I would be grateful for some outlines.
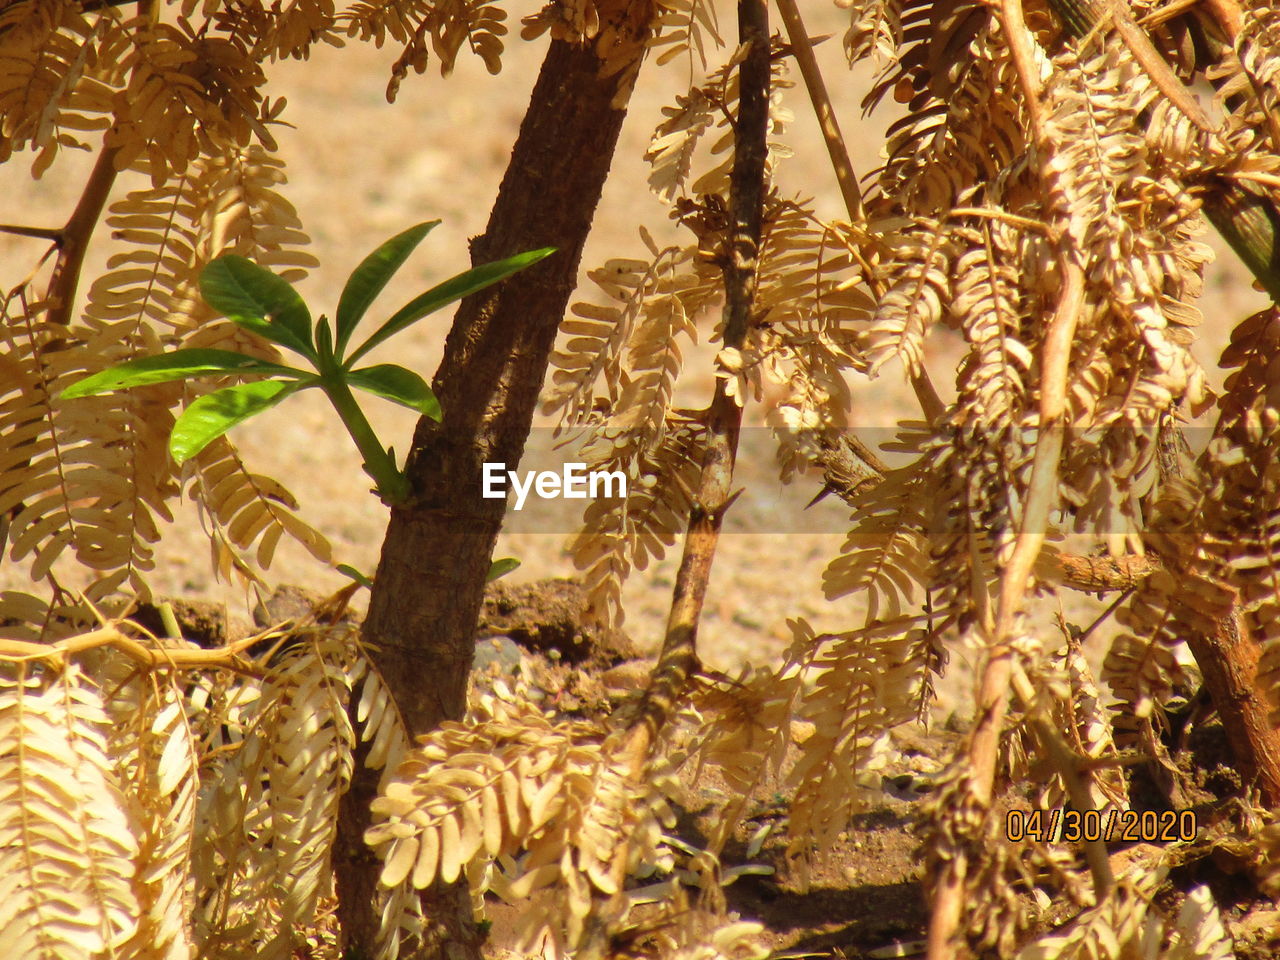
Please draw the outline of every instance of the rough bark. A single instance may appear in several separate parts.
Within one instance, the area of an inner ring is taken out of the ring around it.
[[[629,94],[627,78],[641,56],[652,8],[650,0],[620,0],[601,5],[602,35],[611,37],[605,72],[599,42],[581,47],[558,39],[551,42],[485,234],[471,241],[472,263],[481,264],[543,246],[556,246],[559,252],[496,287],[464,300],[457,312],[433,386],[444,413],[440,424],[423,418],[417,426],[406,468],[415,493],[408,504],[393,510],[363,632],[412,732],[419,734],[463,714],[476,625],[494,544],[505,512],[505,501],[481,498],[483,463],[496,460],[513,469],[520,460],[557,330],[576,281],[579,260],[610,165]],[[379,920],[372,908],[378,865],[361,842],[378,777],[360,767],[342,806],[335,866],[344,939],[360,953],[369,954]],[[424,955],[460,960],[480,955],[464,889],[429,891],[425,904],[435,927]]]
[[[1246,786],[1257,789],[1264,805],[1271,808],[1280,807],[1280,732],[1270,720],[1268,699],[1258,680],[1258,665],[1262,648],[1250,633],[1248,616],[1238,603],[1219,620],[1214,630],[1206,633],[1189,633],[1186,641],[1202,673],[1212,701],[1223,723],[1237,767]]]

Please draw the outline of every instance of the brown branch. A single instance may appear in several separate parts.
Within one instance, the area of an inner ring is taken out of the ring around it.
[[[504,500],[482,497],[483,464],[502,461],[514,469],[521,459],[551,352],[577,278],[580,259],[618,140],[635,71],[640,67],[655,7],[650,0],[597,1],[602,30],[594,43],[580,44],[554,38],[549,45],[484,234],[471,242],[472,262],[477,265],[548,245],[559,248],[555,255],[495,286],[465,299],[455,315],[433,385],[443,411],[443,420],[419,419],[406,463],[414,497],[392,510],[362,632],[412,735],[463,716],[476,625],[496,539],[507,509]],[[372,955],[380,918],[375,908],[381,863],[363,841],[379,779],[358,754],[351,788],[342,796],[333,859],[345,949]],[[424,945],[413,958],[471,960],[481,953],[465,883],[425,892],[423,900],[430,919]]]
[[[724,516],[735,498],[732,487],[744,398],[729,395],[730,377],[719,375],[707,414],[705,454],[689,521],[662,648],[644,692],[621,706],[611,719],[620,741],[618,758],[634,782],[644,777],[656,739],[699,665],[696,646],[697,631]],[[731,176],[729,255],[722,262],[726,289],[724,349],[742,349],[750,328],[763,216],[770,79],[770,43],[766,0],[738,0],[739,42],[748,49],[739,66],[739,111],[734,126],[734,161]],[[576,953],[584,960],[599,960],[608,954],[608,921],[619,912],[628,857],[625,851],[615,851],[611,871],[618,892],[609,908],[590,916],[584,942]]]
[[[1243,13],[1240,4],[1235,0],[1205,0],[1205,4],[1214,14],[1229,39],[1233,40],[1240,30],[1243,23]]]
[[[196,669],[223,668],[260,676],[261,671],[240,656],[241,652],[276,636],[279,632],[277,628],[212,649],[153,647],[123,633],[116,626],[109,625],[52,643],[42,643],[0,638],[0,661],[17,662],[41,661],[60,669],[68,656],[109,645],[145,668],[159,668]]]
[[[1029,487],[1014,550],[1001,576],[996,616],[987,644],[988,654],[981,681],[976,722],[967,749],[975,799],[986,808],[991,801],[999,740],[1007,711],[1015,654],[1011,642],[1012,627],[1023,602],[1027,585],[1044,540],[1049,514],[1058,494],[1058,470],[1065,430],[1066,388],[1071,346],[1084,298],[1083,268],[1064,252],[1058,260],[1063,279],[1061,295],[1043,345],[1040,396],[1040,422]],[[955,955],[955,941],[961,920],[967,862],[962,854],[945,862],[935,886],[927,950],[928,960],[948,960]],[[1017,36],[1026,45],[1019,0],[1003,0],[1002,17],[1007,36]],[[1025,92],[1033,98],[1038,82],[1035,74],[1022,77]],[[1030,66],[1032,60],[1015,57],[1015,62]],[[1038,110],[1031,110],[1033,121],[1040,116]]]
[[[800,13],[795,0],[776,0],[782,17],[814,111],[850,221],[856,223],[866,219],[863,200],[838,121]],[[911,383],[926,419],[932,422],[944,412],[945,408],[926,370],[921,368],[910,375]]]
[[[80,275],[90,239],[105,206],[117,174],[115,166],[118,148],[104,146],[100,152],[76,207],[56,240],[59,250],[47,290],[47,298],[50,302],[49,319],[53,324],[69,325]]]
[[[1161,560],[1153,554],[1114,556],[1086,556],[1059,554],[1052,558],[1061,584],[1081,591],[1101,593],[1133,589],[1154,572],[1163,568]]]
[[[1280,303],[1280,213],[1271,199],[1243,185],[1221,181],[1211,184],[1202,209],[1208,219],[1275,302]]]
[[[717,376],[715,392],[707,414],[707,444],[688,527],[661,654],[645,695],[621,713],[620,721],[634,730],[643,726],[641,736],[647,748],[685,686],[697,663],[696,634],[723,518],[734,497],[732,485],[744,398],[729,395],[731,377]],[[749,331],[754,295],[765,186],[770,70],[768,18],[765,0],[738,0],[739,43],[751,45],[739,68],[739,110],[735,125],[735,154],[731,180],[729,256],[725,259],[726,313],[723,341],[725,349],[742,349]]]
[[[1127,8],[1117,0],[1108,0],[1107,12],[1118,34],[1142,69],[1171,103],[1200,129],[1205,132],[1214,132],[1214,126],[1193,95],[1173,72],[1142,28],[1134,21]]]
[[[1109,21],[1138,64],[1169,101],[1202,131],[1213,132],[1215,128],[1195,97],[1174,73],[1143,29],[1133,18],[1125,2],[1118,0],[1050,0],[1050,5],[1059,15],[1077,38],[1084,37]]]
[[[1280,807],[1280,732],[1269,716],[1269,703],[1258,682],[1258,665],[1262,646],[1251,634],[1248,616],[1238,599],[1227,614],[1217,619],[1211,630],[1189,631],[1186,641],[1201,671],[1213,704],[1230,736],[1232,750],[1245,786],[1257,788],[1264,805],[1270,808]]]
[[[777,5],[818,122],[846,208],[852,220],[860,220],[864,217],[863,200],[842,134],[820,69],[813,52],[812,45],[795,0],[777,0]]]

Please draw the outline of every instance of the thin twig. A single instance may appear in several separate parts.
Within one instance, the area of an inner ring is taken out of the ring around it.
[[[776,0],[822,134],[850,221],[859,222],[866,219],[863,199],[833,107],[818,65],[812,51],[812,45],[795,0]],[[932,422],[946,410],[926,370],[922,367],[911,375],[911,384],[927,421]]]
[[[864,218],[863,200],[842,134],[820,69],[813,52],[812,45],[795,0],[777,0],[778,9],[784,22],[788,37],[820,127],[840,190],[851,219],[860,220]]]
[[[12,662],[43,661],[57,666],[62,664],[67,656],[110,645],[144,667],[195,669],[219,667],[252,674],[261,673],[239,655],[243,651],[273,636],[275,629],[230,643],[215,649],[203,649],[152,647],[123,633],[112,624],[79,635],[51,643],[40,643],[9,639],[0,640],[0,660]]]
[[[63,228],[51,228],[35,227],[12,224],[0,224],[0,232],[26,237],[49,240],[55,243],[60,243],[63,235]]]
[[[1115,0],[1108,0],[1107,11],[1118,34],[1142,69],[1171,103],[1200,129],[1205,132],[1212,132],[1216,129],[1194,96],[1174,73],[1145,32],[1133,19],[1126,6]]]
[[[971,216],[996,220],[1029,230],[1033,230],[1045,234],[1053,235],[1052,227],[1042,221],[1013,214],[1003,210],[977,207],[955,207],[946,212],[948,217]]]
[[[728,394],[729,378],[718,377],[707,420],[707,445],[689,524],[662,651],[645,696],[621,718],[632,728],[642,723],[650,728],[649,741],[682,690],[696,662],[696,633],[723,517],[733,499],[732,482],[742,415],[741,400]],[[724,267],[726,290],[726,318],[723,339],[725,349],[741,349],[749,331],[762,226],[770,76],[767,8],[764,0],[739,0],[739,42],[751,45],[739,68],[739,112],[735,129],[735,155],[731,181],[731,250]]]
[[[1144,28],[1150,28],[1158,26],[1184,13],[1191,8],[1200,4],[1202,0],[1174,0],[1170,3],[1139,18],[1137,22]]]
[[[1028,722],[1045,755],[1066,786],[1071,803],[1078,810],[1084,811],[1095,806],[1093,799],[1086,787],[1084,778],[1090,772],[1083,765],[1083,758],[1066,743],[1060,732],[1036,712],[1036,690],[1021,667],[1015,664],[1011,679],[1014,692],[1028,716]],[[1099,899],[1116,884],[1102,836],[1090,835],[1083,838],[1084,851],[1095,886],[1095,894]]]
[[[1206,5],[1214,14],[1232,42],[1243,26],[1243,12],[1238,0],[1205,0]]]

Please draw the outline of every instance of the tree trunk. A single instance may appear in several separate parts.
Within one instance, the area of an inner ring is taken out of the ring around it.
[[[559,252],[499,285],[461,302],[433,386],[443,410],[443,421],[419,420],[406,468],[414,491],[410,504],[393,510],[363,631],[412,733],[425,733],[445,720],[462,718],[476,625],[495,541],[505,512],[505,500],[481,498],[483,463],[497,460],[513,470],[520,460],[558,327],[576,283],[579,260],[611,162],[636,66],[642,56],[652,8],[651,0],[618,0],[600,5],[601,35],[611,35],[608,76],[602,76],[599,42],[583,46],[552,40],[485,233],[471,242],[472,263],[481,264],[539,247],[556,246]],[[379,919],[372,906],[379,864],[362,843],[378,775],[358,763],[355,781],[342,803],[335,868],[344,941],[360,955],[370,956]],[[433,925],[426,955],[459,960],[480,955],[465,889],[434,889],[423,900]]]

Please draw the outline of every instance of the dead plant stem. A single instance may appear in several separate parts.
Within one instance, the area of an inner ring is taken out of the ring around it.
[[[984,805],[991,802],[999,739],[1006,715],[1016,654],[1010,642],[1012,629],[1023,602],[1029,579],[1043,544],[1049,514],[1057,495],[1057,476],[1065,429],[1066,389],[1071,347],[1084,296],[1084,275],[1081,266],[1064,254],[1060,260],[1063,282],[1059,301],[1044,341],[1039,409],[1040,423],[1029,488],[1014,549],[1002,573],[994,627],[988,643],[988,657],[981,680],[976,721],[967,749],[975,797]],[[961,917],[966,861],[961,855],[947,862],[937,883],[927,945],[927,960],[947,960],[955,955],[955,940]],[[1009,17],[1005,22],[1007,33],[1027,44],[1019,0],[1008,0],[1002,5]],[[1038,92],[1034,75],[1023,77],[1024,89],[1033,96]],[[1032,64],[1028,50],[1022,60],[1015,53],[1015,63]],[[1034,123],[1040,115],[1038,109],[1030,111]]]
[[[794,0],[776,0],[783,21],[830,158],[834,173],[851,223],[865,222],[867,218],[863,200],[841,131],[797,4]],[[910,375],[912,388],[927,420],[932,422],[946,410],[926,370],[922,367]]]
[[[775,0],[785,26],[790,43],[813,107],[845,205],[851,218],[856,220],[864,217],[863,200],[842,134],[820,69],[815,58],[810,40],[795,0]]]

